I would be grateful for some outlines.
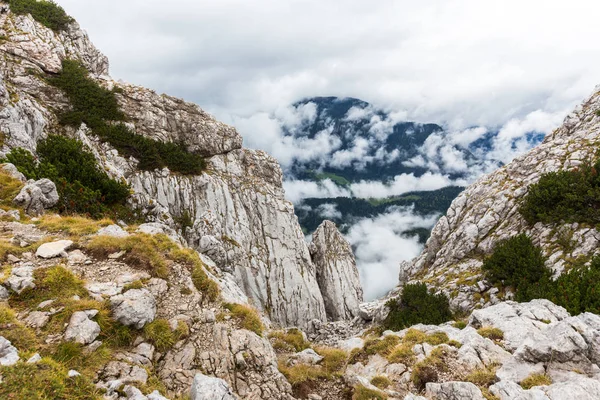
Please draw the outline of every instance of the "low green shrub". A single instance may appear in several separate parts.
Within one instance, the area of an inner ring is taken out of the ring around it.
[[[530,291],[534,285],[544,279],[549,279],[550,272],[545,266],[545,259],[540,248],[534,245],[530,238],[526,234],[521,234],[499,242],[496,246],[491,256],[484,260],[482,268],[488,281],[493,284],[500,284],[505,287],[512,287],[515,291],[515,296],[517,301],[527,301],[531,299],[531,295]]]
[[[64,10],[61,6],[52,1],[44,0],[6,0],[10,4],[10,8],[12,12],[18,15],[22,15],[31,14],[36,21],[56,32],[65,31],[68,27],[68,25],[74,21]]]
[[[59,212],[69,214],[77,213],[85,214],[98,218],[108,211],[108,206],[124,203],[129,194],[128,186],[111,178],[103,171],[98,168],[94,155],[85,149],[80,141],[57,135],[51,135],[37,143],[37,151],[39,158],[39,163],[35,160],[32,154],[23,149],[12,149],[6,158],[12,163],[29,179],[36,179],[47,178],[56,183],[60,198],[57,207]]]
[[[544,258],[539,247],[533,245],[530,239],[523,235],[519,235],[498,244],[491,257],[484,261],[482,268],[486,273],[486,277],[490,282],[515,289],[515,297],[517,301],[527,301],[540,298],[547,299],[567,309],[571,314],[575,315],[585,312],[600,313],[600,256],[593,257],[589,266],[575,264],[565,273],[553,280],[549,269],[544,266]]]
[[[61,123],[78,127],[81,123],[85,123],[102,141],[107,142],[116,149],[124,156],[136,158],[139,162],[138,168],[144,170],[153,170],[159,168],[167,167],[172,171],[184,174],[198,174],[204,170],[206,164],[203,158],[198,154],[189,152],[183,143],[167,143],[148,138],[142,135],[137,134],[122,123],[127,119],[121,111],[114,90],[105,89],[88,76],[88,70],[77,61],[73,60],[64,60],[62,71],[55,76],[48,78],[49,83],[64,91],[71,103],[73,109],[61,117]]]
[[[400,298],[390,300],[387,304],[390,310],[388,315],[383,324],[386,329],[398,331],[407,327],[421,323],[426,324],[433,324],[437,325],[452,319],[452,314],[450,310],[448,298],[443,294],[437,294],[428,291],[426,285],[421,283],[405,285]]]
[[[527,194],[520,208],[520,212],[526,220],[532,224],[537,222],[550,223],[561,223],[586,222],[594,224],[600,223],[600,179],[598,172],[600,160],[593,165],[587,164],[580,165],[576,170],[552,172],[543,175],[538,182],[530,186]]]

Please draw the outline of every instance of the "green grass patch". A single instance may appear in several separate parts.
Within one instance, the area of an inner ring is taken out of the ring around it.
[[[9,367],[0,367],[0,373],[3,377],[3,382],[0,386],[0,398],[5,399],[58,399],[81,400],[96,400],[101,398],[99,390],[87,379],[83,376],[71,378],[67,376],[68,370],[57,362],[48,358],[44,358],[39,363],[29,364],[21,362]]]
[[[392,383],[390,379],[384,376],[376,376],[371,379],[370,383],[377,388],[385,390],[386,389],[390,386],[392,385]]]
[[[503,331],[498,328],[490,327],[483,327],[479,329],[478,328],[477,333],[481,336],[496,341],[502,340],[504,339],[504,335]]]
[[[385,393],[369,389],[361,385],[355,386],[353,391],[352,400],[387,400],[388,396]]]

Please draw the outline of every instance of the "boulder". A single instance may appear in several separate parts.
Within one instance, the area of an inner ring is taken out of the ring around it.
[[[316,353],[315,350],[309,348],[295,354],[290,357],[288,363],[292,365],[300,363],[301,364],[307,364],[314,365],[320,363],[323,359],[323,357]]]
[[[8,299],[10,295],[9,291],[3,286],[0,285],[0,301],[2,301]]]
[[[10,366],[16,364],[19,360],[18,350],[13,346],[12,346],[11,342],[4,338],[5,337],[0,336],[0,366]]]
[[[46,312],[34,311],[29,314],[25,320],[25,323],[29,326],[35,328],[41,328],[45,326],[48,322],[50,318],[50,314]]]
[[[73,244],[73,242],[69,240],[60,240],[55,242],[45,243],[40,246],[36,252],[36,256],[41,258],[48,259],[59,257],[68,257],[66,252]]]
[[[27,265],[26,266],[18,267],[12,269],[11,274],[5,283],[10,289],[17,293],[20,293],[24,290],[28,288],[35,288],[34,278],[33,277],[33,266]]]
[[[437,400],[485,400],[481,391],[477,386],[469,382],[446,382],[442,383],[426,383],[426,393],[428,397]]]
[[[121,238],[129,236],[129,233],[122,228],[121,226],[117,225],[110,225],[100,229],[97,233],[97,235],[102,236],[109,236],[114,237]]]
[[[89,319],[97,314],[98,310],[91,310],[87,311],[81,311],[73,313],[68,326],[65,332],[65,340],[83,344],[89,344],[95,341],[101,330],[99,324]]]
[[[199,373],[195,375],[190,392],[190,400],[236,400],[232,390],[228,383],[222,379],[211,377]]]
[[[132,326],[137,329],[141,329],[148,323],[154,321],[156,314],[156,302],[154,296],[146,289],[132,289],[120,295],[113,296],[110,300],[114,318],[126,326]]]
[[[49,209],[57,204],[59,200],[59,196],[55,184],[48,179],[42,179],[37,181],[30,181],[22,188],[20,192],[13,201],[15,205],[23,208],[28,215],[38,216],[44,213],[45,209]]]
[[[18,171],[17,167],[11,163],[7,163],[0,166],[0,170],[4,173],[15,179],[16,179],[22,182],[26,182],[27,180],[25,176],[25,175]]]
[[[519,384],[511,381],[502,381],[490,386],[490,392],[501,400],[512,400],[516,399],[523,400],[550,400],[542,390],[534,388],[527,390],[523,389]]]

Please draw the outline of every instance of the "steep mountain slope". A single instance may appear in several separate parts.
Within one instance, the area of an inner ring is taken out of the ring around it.
[[[459,308],[468,309],[497,302],[497,289],[492,288],[481,279],[482,258],[491,253],[495,245],[501,241],[520,233],[526,233],[548,258],[546,263],[557,275],[571,267],[573,259],[586,264],[597,252],[600,237],[596,227],[586,224],[554,224],[540,222],[530,225],[518,211],[531,184],[538,182],[543,173],[575,169],[583,163],[595,161],[600,143],[600,93],[597,89],[583,104],[567,117],[562,126],[546,137],[542,144],[493,173],[483,177],[464,191],[452,204],[446,215],[435,226],[423,252],[418,258],[402,266],[400,281],[422,280],[451,294],[453,305]]]
[[[37,141],[54,132],[78,138],[92,150],[103,170],[131,185],[133,192],[130,202],[132,206],[139,208],[149,221],[158,222],[183,232],[186,242],[212,258],[225,275],[229,272],[258,308],[266,312],[275,323],[307,327],[312,319],[326,320],[324,304],[308,249],[291,204],[284,199],[281,170],[275,160],[263,152],[241,149],[242,139],[235,129],[219,122],[195,105],[139,87],[113,81],[108,74],[108,61],[93,45],[75,22],[62,31],[54,32],[26,15],[16,15],[6,10],[0,16],[0,105],[0,129],[4,136],[2,153],[6,154],[12,148],[21,147],[35,153]],[[137,133],[156,140],[185,144],[188,150],[205,156],[208,167],[202,175],[190,176],[173,173],[166,169],[150,171],[139,171],[136,159],[123,156],[109,144],[100,140],[83,124],[78,130],[61,124],[59,115],[72,106],[63,92],[48,83],[47,78],[59,72],[64,59],[78,59],[98,83],[114,92],[131,128]],[[184,217],[191,219],[184,234],[178,221]]]

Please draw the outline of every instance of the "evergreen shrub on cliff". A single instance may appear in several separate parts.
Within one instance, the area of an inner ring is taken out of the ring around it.
[[[561,275],[556,279],[552,279],[551,271],[545,267],[545,260],[539,247],[535,246],[526,235],[522,234],[499,243],[490,257],[484,263],[482,267],[488,280],[503,287],[511,287],[515,292],[516,301],[528,301],[541,298],[546,299],[567,309],[571,314],[575,315],[585,312],[600,313],[600,255],[592,258],[590,265],[572,265],[569,271]]]
[[[7,161],[12,163],[29,179],[38,179],[47,178],[55,182],[60,198],[57,208],[62,213],[76,213],[99,217],[108,210],[109,206],[123,204],[129,195],[129,190],[128,186],[109,177],[105,172],[100,170],[92,153],[84,149],[83,144],[77,140],[55,135],[51,135],[38,143],[37,150],[39,157],[39,163],[35,160],[32,154],[23,149],[13,149],[7,156]]]
[[[389,314],[383,324],[386,329],[397,331],[419,323],[436,325],[452,319],[452,314],[450,310],[448,297],[443,294],[436,294],[428,290],[425,284],[421,283],[415,284],[408,284],[404,286],[402,293],[399,299],[392,299],[387,304],[390,310]]]
[[[489,282],[493,284],[500,284],[505,287],[510,287],[514,288],[517,301],[525,301],[529,300],[528,290],[532,286],[547,276],[549,272],[545,266],[545,260],[539,247],[535,246],[529,237],[523,233],[498,243],[495,248],[493,254],[484,261],[482,268]]]
[[[520,209],[521,214],[528,222],[533,224],[538,222],[549,223],[565,223],[584,222],[595,224],[600,223],[600,179],[598,172],[600,161],[593,165],[584,164],[575,170],[552,172],[543,175],[537,183],[530,186],[528,192]]]
[[[67,29],[68,25],[74,21],[64,10],[61,6],[52,1],[44,0],[7,0],[10,6],[11,11],[18,15],[24,15],[31,14],[34,19],[41,24],[57,32],[63,31]]]
[[[183,143],[167,143],[148,138],[135,133],[123,123],[126,119],[119,106],[114,90],[105,89],[88,76],[88,70],[77,61],[73,60],[64,60],[62,72],[48,79],[49,83],[64,91],[69,99],[72,106],[72,110],[62,115],[60,120],[64,124],[78,127],[84,122],[102,141],[107,142],[118,150],[120,154],[126,157],[133,157],[139,160],[138,168],[144,170],[153,170],[159,168],[167,167],[172,171],[184,174],[199,174],[206,168],[205,160],[198,154],[188,151]]]

